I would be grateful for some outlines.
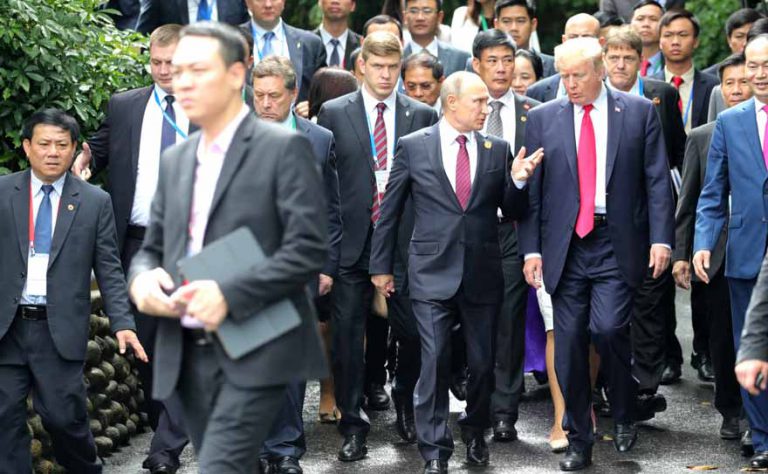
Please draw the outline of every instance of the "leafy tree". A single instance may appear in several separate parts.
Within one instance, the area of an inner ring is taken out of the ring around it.
[[[149,83],[144,70],[146,62],[140,52],[145,40],[138,34],[118,31],[104,11],[96,11],[102,0],[1,0],[0,5],[0,175],[24,168],[29,164],[21,151],[21,132],[24,120],[35,110],[45,107],[56,107],[64,110],[76,117],[86,135],[97,128],[103,116],[103,109],[111,94],[119,90],[137,87]]]
[[[702,69],[723,59],[729,55],[730,51],[725,38],[725,24],[729,15],[741,7],[741,2],[737,0],[686,0],[686,8],[695,14],[701,25],[701,31],[699,37],[699,44],[695,58],[697,67]]]

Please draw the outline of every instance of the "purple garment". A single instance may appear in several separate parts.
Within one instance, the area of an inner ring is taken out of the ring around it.
[[[542,372],[546,373],[546,333],[536,294],[536,288],[529,288],[526,316],[525,355],[524,372]]]

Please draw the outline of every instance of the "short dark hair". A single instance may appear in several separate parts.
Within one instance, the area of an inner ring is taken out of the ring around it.
[[[534,51],[524,49],[519,49],[515,54],[516,59],[518,57],[527,59],[531,64],[537,81],[542,78],[543,74],[543,62],[540,56]]]
[[[368,36],[368,28],[372,25],[383,25],[391,23],[396,25],[398,29],[400,41],[403,39],[402,26],[400,22],[396,19],[388,15],[381,14],[373,17],[366,21],[363,27],[363,36]]]
[[[405,80],[406,73],[410,68],[420,67],[430,69],[434,79],[438,81],[444,76],[444,69],[438,58],[425,50],[420,51],[422,52],[412,54],[405,59],[402,65],[401,74],[402,79]]]
[[[352,69],[354,72],[354,68],[357,62],[357,60],[361,53],[362,49],[362,47],[356,47],[350,54],[350,64],[352,65]]]
[[[317,70],[313,76],[308,94],[309,114],[310,118],[317,116],[323,104],[329,100],[339,97],[358,90],[358,84],[354,75],[348,71],[339,68],[329,67],[325,67]]]
[[[639,0],[633,7],[633,12],[641,8],[646,6],[651,5],[658,7],[661,11],[663,13],[665,12],[665,8],[656,0]]]
[[[754,22],[751,27],[747,35],[747,43],[751,42],[755,37],[768,33],[768,18],[761,18]]]
[[[437,10],[437,11],[441,11],[443,6],[443,1],[441,0],[433,0],[436,2]],[[408,3],[417,0],[404,0],[406,1],[404,3],[407,8]]]
[[[505,32],[497,29],[491,29],[479,32],[475,37],[472,48],[473,57],[480,59],[482,52],[487,49],[494,47],[501,46],[508,47],[514,55],[517,50],[515,43]]]
[[[60,109],[52,108],[45,108],[35,112],[25,121],[22,132],[22,138],[25,140],[31,140],[34,133],[34,128],[38,125],[50,125],[58,127],[68,132],[73,143],[77,141],[80,134],[80,128],[75,118]]]
[[[597,11],[592,15],[600,22],[600,28],[604,28],[612,26],[622,26],[625,24],[624,20],[613,12],[601,11]]]
[[[521,6],[525,8],[527,12],[529,19],[533,19],[536,18],[536,9],[533,3],[527,0],[497,0],[495,4],[494,11],[495,17],[498,18],[502,9],[517,6]]]
[[[701,29],[699,21],[692,12],[684,9],[672,9],[664,14],[660,20],[659,27],[659,32],[663,28],[669,26],[674,21],[680,19],[687,19],[692,23],[694,31],[694,38],[698,38]]]
[[[734,66],[744,65],[746,61],[745,57],[743,53],[739,53],[737,54],[733,54],[729,56],[720,63],[717,70],[718,77],[722,82],[724,72],[726,68]]]
[[[187,25],[181,31],[180,38],[191,36],[212,38],[218,41],[219,45],[219,53],[226,66],[229,67],[233,64],[246,62],[248,46],[246,40],[240,31],[234,27],[224,23],[218,22],[204,21]]]
[[[734,30],[755,22],[764,17],[757,11],[750,8],[742,8],[732,13],[728,18],[725,25],[726,36],[730,38],[730,37]]]

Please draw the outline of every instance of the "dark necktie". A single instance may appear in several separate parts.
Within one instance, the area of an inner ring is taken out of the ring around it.
[[[198,6],[197,21],[204,21],[211,20],[212,16],[212,12],[207,0],[200,0]]]
[[[579,186],[580,203],[575,230],[578,236],[583,238],[593,230],[594,224],[596,181],[596,141],[594,129],[590,114],[594,107],[591,103],[583,106],[583,113],[577,153]]]
[[[264,43],[261,50],[260,59],[263,59],[273,54],[271,42],[274,37],[275,37],[275,33],[271,31],[264,33],[263,39]]]
[[[333,37],[329,42],[333,45],[333,49],[329,61],[328,66],[340,66],[339,46],[340,44],[339,40]]]
[[[383,171],[387,169],[387,133],[383,114],[386,107],[386,103],[380,102],[377,104],[378,114],[374,128],[374,142],[375,150],[373,150],[376,159],[375,166],[375,171]],[[374,225],[380,217],[380,206],[383,199],[383,193],[378,193],[378,187],[374,179],[374,198],[371,218]]]
[[[681,85],[684,81],[682,77],[678,76],[673,76],[672,79],[673,86],[679,91]],[[683,105],[681,95],[678,102],[678,106],[682,114],[683,110]]]
[[[176,131],[171,122],[175,123],[175,113],[172,105],[175,99],[173,95],[168,95],[165,97],[166,105],[165,110],[165,115],[163,118],[163,122],[161,136],[161,153],[167,148],[175,144],[176,142]]]
[[[455,138],[459,145],[459,150],[457,155],[456,170],[455,192],[462,209],[466,209],[471,193],[471,183],[470,160],[466,144],[468,138],[462,134]]]
[[[43,198],[39,207],[35,224],[34,243],[35,252],[41,254],[50,254],[52,234],[52,206],[50,198],[50,194],[53,190],[53,185],[43,185],[41,188],[44,194]]]

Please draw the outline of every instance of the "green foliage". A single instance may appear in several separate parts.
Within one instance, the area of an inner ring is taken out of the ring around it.
[[[725,34],[725,24],[729,15],[741,7],[741,2],[737,0],[686,0],[686,8],[695,14],[701,25],[701,32],[699,38],[700,43],[695,56],[696,66],[701,69],[705,68],[720,61],[730,54],[730,50],[727,44]]]
[[[1,0],[0,5],[0,175],[27,167],[27,162],[21,151],[21,132],[24,120],[35,110],[45,107],[56,107],[64,110],[76,117],[86,136],[97,128],[103,116],[103,109],[111,94],[119,90],[145,85],[147,81],[144,72],[146,60],[141,55],[142,37],[136,34],[118,31],[104,11],[95,11],[104,0]]]

